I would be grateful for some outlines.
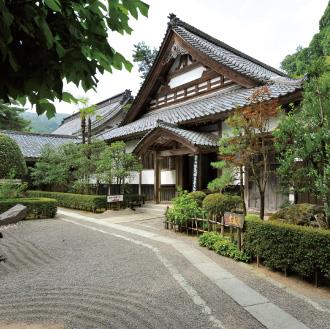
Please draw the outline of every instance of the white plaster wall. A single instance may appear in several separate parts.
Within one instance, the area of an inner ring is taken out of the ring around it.
[[[128,153],[132,153],[133,150],[139,141],[137,138],[136,140],[132,140],[125,142],[126,146],[126,152]]]
[[[160,181],[161,185],[171,185],[171,184],[175,185],[176,183],[176,170],[162,170],[161,173]]]
[[[200,78],[206,69],[204,66],[199,66],[189,71],[178,76],[174,77],[170,80],[169,85],[171,88],[175,88],[176,87],[194,80]]]
[[[131,176],[128,180],[128,183],[131,184],[139,184],[139,172],[133,172],[132,171]]]
[[[152,169],[150,170],[142,170],[142,185],[147,185],[152,184],[153,186],[154,182],[154,170]]]

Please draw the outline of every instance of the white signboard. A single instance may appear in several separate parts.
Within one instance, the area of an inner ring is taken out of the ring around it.
[[[123,201],[123,195],[108,195],[107,198],[107,202],[111,203]]]

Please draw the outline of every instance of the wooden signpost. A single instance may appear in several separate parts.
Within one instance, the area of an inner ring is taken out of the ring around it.
[[[231,212],[225,212],[223,218],[223,225],[226,226],[230,227],[231,238],[233,241],[233,228],[237,228],[237,245],[240,251],[241,249],[242,242],[241,235],[244,224],[244,216],[241,214],[239,214]]]

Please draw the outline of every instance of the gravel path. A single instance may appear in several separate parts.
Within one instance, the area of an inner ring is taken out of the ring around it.
[[[260,323],[197,270],[170,246],[157,242],[141,238],[95,224],[95,230],[59,220],[25,221],[4,231],[4,239],[0,240],[0,254],[5,254],[7,263],[0,263],[0,329],[54,329],[131,328],[189,328],[260,329],[265,327]],[[269,299],[301,320],[311,328],[326,329],[330,328],[330,314],[316,311],[312,306],[272,285],[238,264],[209,253],[215,259],[252,287],[266,295]],[[180,239],[196,247],[194,240],[163,231],[160,220],[141,221],[140,216],[138,221],[127,221],[125,225],[155,232]]]

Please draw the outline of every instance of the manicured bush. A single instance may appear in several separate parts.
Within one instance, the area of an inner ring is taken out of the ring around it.
[[[227,237],[221,235],[215,232],[207,232],[199,237],[199,245],[206,247],[211,250],[213,250],[219,254],[228,257],[232,258],[237,261],[247,262],[250,260],[250,256],[246,253],[244,251],[240,251],[234,243]]]
[[[210,216],[215,216],[220,217],[227,211],[231,211],[241,206],[241,198],[238,196],[226,194],[218,193],[214,193],[206,196],[203,201],[202,206],[203,204],[203,208],[209,215]]]
[[[42,198],[24,198],[2,199],[0,201],[0,214],[6,211],[17,204],[22,204],[28,208],[27,219],[41,219],[54,218],[56,214],[57,210],[57,201],[54,199],[46,198],[40,197]]]
[[[184,224],[190,219],[203,216],[202,209],[198,205],[196,200],[192,199],[187,191],[179,191],[178,196],[173,199],[172,206],[167,210],[166,215],[167,220],[169,220],[178,224]]]
[[[191,198],[196,201],[199,207],[202,207],[202,203],[205,197],[206,197],[206,193],[205,193],[201,191],[193,191],[195,192],[191,192],[188,194],[190,198]]]
[[[270,220],[279,220],[287,223],[292,224],[307,226],[322,227],[327,228],[327,225],[325,217],[324,207],[317,205],[305,203],[300,204],[296,204],[290,205],[281,209],[269,217]]]
[[[283,223],[276,221],[264,221],[252,219],[245,220],[244,246],[244,250],[254,256],[258,255],[265,265],[273,269],[282,270],[289,270],[305,276],[311,276],[317,268],[322,274],[330,276],[330,231],[317,228],[306,227]]]
[[[21,151],[19,147],[15,141],[6,135],[0,134],[0,179],[7,178],[22,177],[27,173],[27,169],[25,161]]]
[[[29,190],[26,195],[33,197],[46,197],[53,198],[57,200],[58,206],[75,209],[94,212],[100,212],[104,211],[107,207],[107,197],[104,195],[86,195],[69,193],[53,192],[39,191],[35,191]]]

